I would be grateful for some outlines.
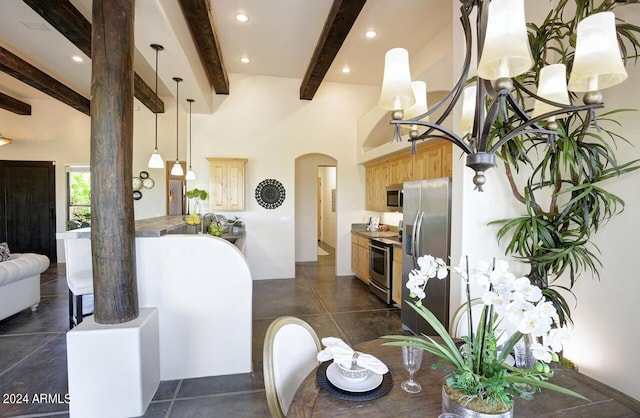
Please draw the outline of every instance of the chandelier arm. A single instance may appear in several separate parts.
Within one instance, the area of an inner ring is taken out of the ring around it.
[[[477,152],[485,152],[488,144],[488,139],[492,124],[494,123],[500,110],[504,105],[504,95],[500,94],[499,96],[494,99],[486,115],[486,119],[484,119],[484,123],[478,136],[476,148]]]
[[[448,117],[453,110],[461,95],[470,70],[472,45],[471,27],[469,17],[469,13],[466,9],[464,4],[461,8],[461,14],[460,21],[463,28],[465,39],[465,57],[461,74],[455,85],[444,98],[425,113],[408,120],[413,121],[418,121],[434,113],[447,103],[449,104],[436,123],[440,124]]]
[[[524,109],[522,109],[511,94],[512,93],[508,93],[507,98],[507,100],[515,113],[518,115],[521,120],[528,121],[531,119]],[[535,128],[542,128],[542,126],[537,124],[533,126],[537,127]],[[556,104],[552,102],[551,102],[551,104]],[[540,120],[543,121],[544,119]]]
[[[553,101],[537,95],[520,83],[515,79],[512,79],[513,83],[518,89],[522,90],[529,96],[535,99],[543,102],[550,105],[564,109],[573,109],[575,106],[571,104],[565,104]]]
[[[396,126],[403,125],[408,125],[410,124],[422,126],[429,128],[429,129],[416,138],[409,139],[411,141],[424,140],[428,138],[436,138],[436,137],[447,140],[458,146],[460,148],[467,154],[473,154],[473,149],[465,141],[452,131],[436,123],[424,121],[395,121]],[[436,136],[430,133],[435,130],[441,132],[444,136]]]
[[[603,103],[592,104],[579,106],[572,106],[570,110],[564,109],[560,109],[545,113],[531,119],[527,120],[522,124],[509,133],[495,144],[492,147],[488,152],[493,153],[497,152],[501,146],[518,135],[526,133],[541,133],[551,135],[556,135],[557,131],[543,128],[537,123],[545,120],[552,116],[556,116],[571,113],[578,113],[582,111],[588,111],[590,115],[596,109],[605,107]],[[532,129],[526,129],[532,126]]]

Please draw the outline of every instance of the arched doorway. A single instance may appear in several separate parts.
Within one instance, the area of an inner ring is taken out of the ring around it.
[[[295,160],[295,262],[317,261],[319,248],[317,240],[322,239],[323,243],[336,246],[336,218],[338,203],[335,198],[337,194],[337,160],[327,155],[314,153],[302,155]]]

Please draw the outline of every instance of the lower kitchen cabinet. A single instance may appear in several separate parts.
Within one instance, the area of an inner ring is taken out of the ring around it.
[[[393,251],[392,274],[392,301],[401,307],[402,295],[402,253],[402,249],[398,247],[394,247]]]
[[[363,281],[368,284],[369,280],[369,239],[352,233],[351,262],[351,268],[355,275]]]

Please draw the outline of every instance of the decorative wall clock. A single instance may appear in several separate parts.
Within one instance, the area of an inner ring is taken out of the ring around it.
[[[286,193],[285,189],[280,182],[274,179],[265,179],[258,184],[255,191],[255,197],[258,203],[263,207],[267,209],[274,209],[280,206],[285,199]]]

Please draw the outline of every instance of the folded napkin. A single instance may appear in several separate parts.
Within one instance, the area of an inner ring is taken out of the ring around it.
[[[355,351],[339,338],[331,337],[326,337],[322,339],[322,343],[326,348],[319,352],[316,358],[320,361],[326,361],[332,359],[343,367],[350,368],[354,359],[354,355]],[[381,361],[375,357],[369,354],[358,352],[355,358],[356,365],[368,369],[378,374],[383,375],[388,372],[388,367]]]

